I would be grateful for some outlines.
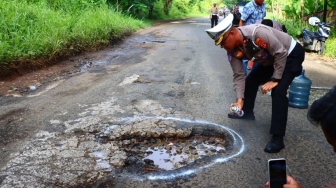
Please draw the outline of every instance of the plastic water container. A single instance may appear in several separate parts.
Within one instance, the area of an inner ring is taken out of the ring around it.
[[[302,70],[302,74],[294,78],[289,88],[289,105],[290,107],[299,108],[301,109],[308,108],[308,104],[311,87],[312,81],[304,75],[305,71],[306,70]]]

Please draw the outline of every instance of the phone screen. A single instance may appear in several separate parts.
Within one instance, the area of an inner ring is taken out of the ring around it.
[[[269,160],[269,178],[270,188],[282,188],[284,184],[286,184],[287,179],[286,170],[286,160],[284,159],[276,159],[274,160]]]

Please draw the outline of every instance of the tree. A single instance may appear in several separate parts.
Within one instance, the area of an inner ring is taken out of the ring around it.
[[[169,12],[169,4],[173,1],[171,0],[163,0],[165,1],[164,4],[164,11],[167,16]]]
[[[328,0],[324,0],[324,6],[323,11],[324,9],[323,14],[323,22],[326,22],[326,18],[327,10]]]

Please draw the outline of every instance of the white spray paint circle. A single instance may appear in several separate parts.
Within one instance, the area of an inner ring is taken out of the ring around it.
[[[224,157],[219,157],[205,165],[194,168],[189,168],[187,167],[188,170],[178,170],[180,169],[173,170],[166,174],[167,175],[162,175],[162,173],[157,173],[157,175],[152,175],[154,174],[148,175],[140,176],[128,174],[124,174],[124,176],[126,176],[131,179],[139,181],[143,181],[147,179],[150,180],[170,180],[175,178],[182,177],[194,174],[199,171],[210,167],[216,164],[227,162],[231,159],[241,154],[242,154],[245,149],[245,145],[243,139],[238,133],[231,129],[219,124],[204,120],[194,120],[182,118],[172,117],[159,117],[141,116],[137,116],[139,117],[131,118],[126,118],[121,121],[125,121],[130,122],[136,121],[139,121],[147,119],[170,120],[194,124],[199,124],[210,125],[214,127],[216,127],[225,131],[233,138],[233,145],[237,150],[237,152],[236,152]]]

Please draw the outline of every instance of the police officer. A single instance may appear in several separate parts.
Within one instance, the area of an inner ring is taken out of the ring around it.
[[[255,120],[254,111],[254,106],[259,84],[263,94],[271,90],[272,102],[272,113],[270,131],[272,137],[270,141],[265,147],[264,151],[270,153],[276,153],[284,148],[283,138],[285,134],[288,112],[288,104],[287,91],[293,79],[301,73],[302,69],[302,63],[304,60],[304,48],[299,44],[288,34],[261,24],[255,24],[239,27],[232,27],[232,22],[233,16],[229,15],[215,27],[206,31],[211,38],[215,40],[215,45],[219,45],[227,51],[228,59],[233,71],[233,84],[236,95],[236,101],[230,105],[237,106],[244,111],[244,115],[240,117],[228,113],[228,118],[250,120]],[[245,79],[242,62],[241,64],[242,59],[254,60],[257,65]]]
[[[213,6],[210,11],[211,29],[212,28],[218,24],[218,18],[219,20],[218,13],[217,3],[215,2],[213,5]]]
[[[275,20],[268,19],[264,19],[261,21],[256,22],[256,24],[262,24],[266,25],[270,27],[272,27],[279,30],[284,32],[287,33],[287,30],[284,24],[283,26],[282,24]]]

